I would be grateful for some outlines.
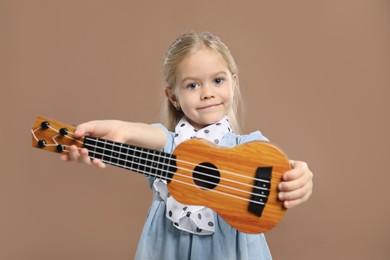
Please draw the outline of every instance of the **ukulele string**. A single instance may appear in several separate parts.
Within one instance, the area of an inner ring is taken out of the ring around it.
[[[236,195],[212,189],[208,189],[208,191],[213,192],[215,192],[223,195],[228,196],[239,199],[244,201],[251,202],[257,204],[265,205],[265,203],[257,201]],[[161,178],[161,175],[151,173],[145,170],[137,170],[143,174],[153,176],[157,178]],[[130,170],[134,170],[130,167],[121,165],[122,164],[116,164],[109,161],[103,160],[102,159],[103,162],[116,166],[120,166],[124,168]],[[191,183],[175,179],[171,180],[177,182],[193,187],[198,187],[198,186]],[[219,186],[223,186],[232,189],[242,192],[243,192],[257,196],[266,197],[266,196],[258,194],[255,194],[223,185],[219,185]],[[203,180],[194,178],[191,178],[185,175],[174,173],[178,175],[186,178],[200,180],[204,182]],[[160,168],[156,168],[154,169],[158,169]]]
[[[35,130],[31,129],[32,136],[33,136],[38,143],[39,139],[36,137],[35,132],[41,129],[42,128],[38,128]]]
[[[119,166],[131,170],[137,170],[144,174],[151,175],[160,179],[162,176],[158,174],[151,174],[150,172],[143,170],[143,171],[139,169],[139,166],[142,166],[142,163],[132,162],[132,164],[138,164],[138,169],[133,168],[117,163],[112,162],[111,159],[117,159],[117,157],[94,152],[103,156],[110,157],[110,160],[100,159],[104,162],[115,166]],[[216,178],[215,176],[211,175],[201,172],[193,171],[196,173],[216,179],[224,180],[240,185],[248,186],[249,187],[264,190],[268,189],[247,184],[224,178]],[[261,204],[265,204],[260,202],[245,198],[235,195],[219,191],[213,189],[209,191],[215,192],[240,199],[250,201],[254,203]],[[171,172],[178,176],[193,180],[197,180],[202,182],[214,185],[215,183],[205,180],[185,175],[179,173]],[[220,184],[219,186],[245,193],[256,196],[267,197],[264,195],[258,194],[250,192],[240,189]],[[264,180],[253,178],[238,174],[227,171],[221,171],[226,173],[235,175],[253,180],[268,182]],[[177,179],[173,180],[181,183],[190,186],[199,187],[191,183],[181,181]],[[57,144],[48,144],[45,146],[55,146],[59,143],[55,140],[59,135],[53,136],[53,141]],[[78,140],[67,135],[62,136],[68,138],[81,144],[85,144]],[[190,169],[181,167],[177,167],[183,171],[194,172]],[[35,129],[35,131],[31,130],[34,137],[38,142],[38,139],[34,133],[42,128]],[[198,165],[191,162],[180,160],[175,160],[192,165]],[[161,168],[149,166],[146,168],[161,170]],[[91,148],[99,148],[104,150],[108,150],[98,146],[94,146]],[[120,152],[111,150],[111,152],[115,152],[124,155],[129,155]],[[95,140],[99,142],[103,142],[102,139],[95,138]],[[59,131],[54,128],[49,126],[55,132],[59,133]],[[117,143],[113,142],[111,144],[116,147],[118,147]],[[169,164],[159,163],[161,165],[167,166],[171,166]],[[201,166],[204,168],[213,169],[206,166]],[[125,147],[134,151],[134,149],[130,147]],[[63,152],[70,152],[66,148]],[[70,132],[67,134],[73,135],[74,133]],[[151,161],[153,160],[145,159],[145,161]],[[64,147],[69,147],[69,145],[64,145]],[[145,154],[145,150],[140,152]],[[161,158],[160,154],[156,156]],[[152,153],[146,152],[147,155]],[[171,157],[167,159],[172,160]],[[121,160],[127,162],[127,160]],[[79,150],[82,149],[78,147]]]
[[[60,132],[56,129],[49,125],[48,127],[54,131],[58,133],[58,135],[56,135],[51,139],[56,143],[54,144],[46,144],[46,146],[55,146],[59,144],[56,140],[57,137],[60,136]],[[67,135],[62,136],[61,134],[61,136],[67,138],[71,140],[79,143],[83,145],[83,142],[79,140],[74,138]],[[31,129],[32,135],[38,143],[39,139],[36,137],[35,132],[42,129],[42,127],[40,127],[34,130]],[[67,133],[72,135],[75,133],[71,132],[69,132]]]
[[[37,142],[39,142],[39,140],[36,135],[35,132],[42,129],[41,127],[39,128],[35,129],[37,130],[32,130],[31,128],[31,131],[32,135]],[[56,146],[58,145],[58,141],[57,143],[56,138],[58,135],[57,135],[52,138],[52,139],[55,144],[45,144],[45,146],[52,147]],[[56,129],[52,128],[54,131],[59,132]]]
[[[95,148],[94,152],[100,155],[116,159],[120,156],[112,156],[101,153],[96,152],[96,148],[100,148],[102,150],[107,150],[111,152],[126,156],[126,158],[129,156],[129,154],[120,152],[122,145],[121,143],[117,143],[112,141],[108,141],[110,145],[117,148],[118,150],[107,149],[104,147],[88,144],[91,148]],[[177,168],[185,171],[197,173],[201,175],[230,182],[240,185],[258,189],[267,190],[264,188],[255,186],[245,183],[238,182],[230,179],[224,178],[218,178],[213,175],[202,172],[197,171],[193,171],[188,168],[179,167]],[[270,181],[265,180],[257,178],[252,178],[241,174],[228,171],[224,170],[220,170],[220,172],[232,175],[250,180],[266,183],[270,183]],[[146,151],[142,148],[140,150],[127,146],[126,149],[134,152],[138,152],[143,155],[148,155],[148,156],[152,155],[153,157],[157,156],[157,158],[163,158],[167,159],[167,157],[160,156]],[[188,164],[192,166],[197,166],[202,169],[215,170],[214,168],[202,165],[199,166],[198,164],[188,161],[181,160],[168,158],[171,162],[173,160],[177,162],[180,162],[184,164]],[[107,140],[95,138],[93,139],[97,142],[107,144]],[[138,156],[138,157],[143,158],[144,161],[153,162],[157,161],[155,158],[151,159]],[[171,164],[167,164],[159,162],[158,164],[165,166],[169,166]],[[126,159],[118,159],[127,162],[128,160]],[[207,181],[200,179],[195,179],[205,182]],[[161,169],[157,167],[152,169]],[[212,182],[208,182],[210,184],[215,184]],[[142,165],[142,163],[138,163],[138,165]],[[130,155],[130,156],[134,157],[134,155]]]
[[[240,189],[220,184],[219,186],[256,196],[267,197],[264,195],[250,192]],[[192,180],[196,180],[213,185],[216,183],[205,180],[185,175],[179,173],[175,173],[176,175]],[[244,183],[237,182],[229,179],[223,178],[219,178],[220,180],[224,180],[240,185],[248,186],[249,187],[263,190],[267,190],[267,189],[260,187],[255,186]],[[162,177],[161,175],[155,174],[151,174],[148,172],[139,170],[139,166],[143,166],[141,163],[133,162],[132,164],[138,165],[137,169],[125,166],[124,168],[131,170],[136,170],[141,171],[141,173],[152,175],[155,177]],[[102,160],[102,161],[115,166],[119,166],[124,167],[120,164],[114,163],[110,160]],[[194,171],[196,173],[216,179],[216,177],[202,172]],[[54,139],[60,135],[56,135],[52,140],[57,144],[47,144],[47,146],[55,146],[59,143]],[[96,153],[103,156],[110,157],[110,159],[118,159],[114,156],[105,155],[104,153]],[[65,137],[83,144],[84,143],[67,135]],[[189,172],[194,172],[187,168],[179,167],[179,169]],[[50,126],[51,129],[59,134],[59,131],[54,128]],[[118,147],[118,144],[110,141],[113,146]],[[160,168],[156,167],[149,167],[147,168],[160,170]],[[94,138],[97,141],[103,143],[102,139]],[[38,140],[35,135],[34,132],[40,129],[40,128],[32,132],[36,140]],[[105,148],[95,146],[91,148],[100,148],[104,150]],[[184,183],[191,186],[198,187],[190,183]],[[169,166],[169,164],[159,163],[160,165]],[[235,174],[236,175],[243,177],[251,178],[239,174]],[[119,154],[126,155],[127,157],[127,154],[115,151]],[[192,164],[197,165],[186,161],[182,161],[182,162]],[[130,147],[126,147],[134,151],[134,149]],[[224,171],[227,173],[234,174],[228,171]],[[145,159],[145,161],[151,161],[153,160]],[[75,133],[69,132],[72,136]],[[67,149],[62,152],[69,152]],[[68,145],[64,145],[64,147],[69,147]],[[144,150],[140,152],[145,154]],[[183,183],[183,181],[174,180]],[[126,159],[122,161],[128,162]],[[171,161],[173,159],[167,158]],[[231,194],[226,193],[227,196]],[[107,143],[106,139],[104,143]],[[150,154],[148,151],[146,154]],[[207,166],[202,168],[208,168]],[[253,180],[257,180],[254,177]],[[78,147],[79,150],[82,149]],[[161,158],[158,154],[157,156]]]
[[[241,178],[245,178],[251,180],[257,181],[259,182],[270,183],[270,181],[262,179],[257,178],[253,178],[248,176],[243,175],[239,173],[227,171],[225,170],[221,170],[220,172],[227,174],[236,176]],[[178,159],[175,159],[175,161],[193,166],[198,166],[203,169],[212,170],[216,170],[213,168],[208,166],[202,165],[197,164],[190,161],[186,161]],[[112,146],[117,148],[120,149],[122,148],[121,144],[113,141],[109,141]],[[245,183],[241,183],[233,181],[234,180],[226,179],[222,178],[221,180],[225,180],[227,181],[234,182],[237,184],[241,184],[245,186],[252,187],[254,187]],[[151,155],[155,156],[155,154],[143,150],[139,152],[145,155]],[[94,138],[97,142],[106,144],[107,140],[96,138]],[[202,175],[210,177],[215,178],[215,176],[205,173],[201,172],[196,172],[195,170],[195,173],[201,173]],[[131,146],[129,147],[125,147],[126,149],[131,150],[137,152],[138,150],[131,147]],[[123,155],[129,155],[123,153],[116,150],[113,150],[113,152]],[[97,149],[95,148],[107,149],[94,145],[96,146],[91,147]],[[149,159],[144,159],[148,161],[154,161]],[[186,168],[183,168],[189,170],[187,171],[191,171]]]
[[[118,166],[135,171],[138,171],[142,173],[152,175],[156,177],[162,178],[165,176],[150,173],[150,171],[141,171],[140,166],[144,167],[145,163],[141,163],[137,160],[129,163],[132,163],[132,167],[124,167],[123,163],[118,163],[112,162],[112,158],[118,161],[129,162],[129,160],[121,158],[117,155],[113,156],[102,153],[96,152],[96,148],[101,148],[99,149],[104,150],[107,148],[104,147],[93,145],[89,143],[88,146],[95,149],[95,155],[99,155],[110,159],[103,160],[99,157],[96,158],[102,160],[102,161],[115,166]],[[263,187],[254,186],[249,184],[239,182],[229,179],[223,178],[219,178],[212,175],[197,171],[193,171],[188,168],[178,167],[178,169],[189,172],[193,172],[205,176],[211,177],[214,179],[218,179],[227,181],[236,184],[262,190],[262,191],[268,191],[268,189]],[[259,197],[267,197],[266,195],[257,193],[253,193],[242,189],[229,186],[223,184],[219,184],[220,187],[224,187],[228,189],[248,194]],[[176,172],[169,172],[167,169],[168,173],[173,173],[177,176],[183,177],[187,179],[200,181],[204,183],[215,185],[215,183],[211,181],[204,180],[199,178],[193,177]],[[143,151],[138,151],[141,154],[146,154],[156,156],[159,158],[163,158],[172,161],[173,159],[166,157],[165,158],[159,155],[149,153],[142,150]],[[151,164],[145,167],[151,170],[161,170],[161,167],[153,167]],[[113,151],[112,149],[108,149],[111,152],[117,153],[119,155],[124,155],[128,158],[128,154],[123,153],[119,151]],[[116,144],[109,140],[111,146],[116,146],[120,150],[122,144]],[[106,144],[108,140],[105,140],[94,138],[95,141]],[[158,162],[159,166],[170,166],[170,164]],[[145,158],[141,160],[152,162],[156,162],[158,160],[152,160]],[[136,150],[130,147],[124,147],[130,150]],[[257,178],[247,178],[252,180]],[[197,187],[196,185],[190,184],[195,187]],[[139,166],[135,168],[134,165]],[[133,157],[135,155],[129,155]],[[243,175],[237,175],[243,177]],[[174,181],[178,181],[175,178]],[[174,161],[178,161],[177,159]],[[138,157],[135,158],[139,159]]]
[[[257,204],[265,205],[265,203],[264,203],[243,197],[224,192],[212,189],[211,190],[207,190],[209,191],[217,193],[235,198],[249,202],[251,202]],[[121,167],[125,169],[134,171],[136,169],[128,166],[117,163],[113,163],[113,162],[108,160],[100,159],[101,161],[110,165]],[[221,184],[219,186],[245,193],[256,196],[266,197],[266,196],[249,192],[239,189]],[[149,171],[137,169],[138,173],[139,172],[143,174],[152,176],[157,178],[161,178],[162,176],[158,174],[150,173]],[[192,178],[186,175],[181,174],[179,173],[175,173],[175,175],[183,177],[189,179],[193,180],[197,180],[211,184],[215,184],[198,178]],[[186,186],[198,187],[198,186],[188,182],[180,181],[182,180],[173,179],[173,181],[183,184],[188,185]],[[155,169],[159,170],[161,168],[153,167],[147,167],[151,169]],[[69,152],[68,150],[64,150],[63,152]],[[140,164],[134,163],[132,164],[136,164],[140,167]],[[189,169],[183,168],[184,170],[188,170]],[[70,147],[67,145],[65,145],[65,147]],[[54,146],[56,145],[52,145],[50,146]],[[78,148],[79,150],[82,148]]]
[[[237,173],[224,170],[221,170],[221,172],[243,178],[260,182],[270,183],[271,182],[266,180],[255,178],[254,178]],[[198,164],[188,161],[187,161],[176,159],[177,162],[194,166],[198,166]],[[241,183],[233,181],[233,180],[221,178],[221,180],[224,180],[239,184],[253,188],[254,187],[245,183]],[[84,143],[77,139],[71,137],[67,135],[63,136],[66,137],[83,145]],[[121,144],[113,141],[109,141],[114,147],[121,148]],[[205,176],[215,178],[215,176],[206,173],[200,172],[196,172],[195,170],[195,172]],[[106,144],[107,140],[97,138],[93,138],[98,142]],[[210,170],[215,170],[211,167],[210,167],[202,165],[199,167],[205,169]],[[49,126],[52,130],[58,133],[59,133],[59,131],[53,127]],[[142,151],[143,154],[152,155],[154,155],[148,152]],[[133,151],[137,151],[136,149],[129,147],[125,147]],[[53,141],[57,144],[58,144],[55,139],[55,137],[60,136],[58,135],[54,137],[53,136]],[[120,152],[115,151],[113,151],[123,155],[127,155]],[[98,146],[97,146],[92,147],[95,148],[102,148]],[[74,134],[73,132],[69,132],[69,134]],[[34,131],[34,132],[40,129],[39,127],[38,129]],[[152,160],[146,159],[150,162]],[[191,171],[185,168],[183,168],[189,171]],[[36,140],[38,141],[37,137]]]
[[[158,167],[148,166],[144,166],[144,164],[137,162],[131,162],[132,166],[128,166],[120,163],[114,163],[111,159],[117,159],[115,160],[120,161],[128,162],[128,160],[119,159],[115,156],[106,155],[102,153],[95,152],[95,155],[101,155],[105,157],[109,157],[110,160],[104,159],[100,159],[102,162],[115,166],[121,167],[130,170],[139,172],[144,174],[153,176],[157,178],[167,177],[160,174],[151,173],[150,171],[140,169],[140,167],[147,168],[151,170],[162,170]],[[267,197],[264,195],[250,192],[245,190],[222,184],[219,184],[218,186],[255,196],[260,197]],[[195,180],[214,185],[215,183],[213,182],[194,177],[192,177],[176,172],[172,172],[166,171],[169,173],[173,173],[177,176],[180,176],[189,180]],[[258,202],[228,193],[223,192],[211,189],[211,191],[245,200],[254,202],[255,203],[262,204],[264,203]],[[225,178],[219,178],[219,179],[226,180],[233,183],[242,185],[267,191],[268,189],[247,184],[233,181]],[[215,178],[213,179],[218,179],[214,176],[206,174],[196,171],[192,171],[188,168],[178,167],[178,169],[189,172],[193,172],[198,173],[202,175],[206,175]],[[169,180],[174,181],[194,187],[199,187],[191,182],[185,182],[175,179],[171,179]],[[159,165],[170,166],[169,164],[163,163],[159,163]],[[147,161],[147,159],[144,160]]]

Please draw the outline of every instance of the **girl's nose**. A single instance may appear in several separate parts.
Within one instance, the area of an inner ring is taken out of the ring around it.
[[[207,99],[215,98],[215,95],[213,91],[213,86],[209,84],[202,86],[201,100],[209,100]]]

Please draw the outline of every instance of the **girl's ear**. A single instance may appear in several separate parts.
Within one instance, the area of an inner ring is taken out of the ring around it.
[[[233,88],[234,90],[237,86],[238,80],[238,78],[237,74],[232,74]]]
[[[236,74],[232,74],[232,81],[233,85],[232,83],[233,98],[235,98],[236,94],[238,94],[239,90],[238,87],[238,75]]]
[[[165,89],[165,95],[169,100],[174,107],[178,110],[180,110],[180,105],[176,96],[173,92],[171,88],[167,87]]]

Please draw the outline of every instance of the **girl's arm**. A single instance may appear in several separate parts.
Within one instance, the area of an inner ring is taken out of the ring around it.
[[[93,136],[123,143],[125,143],[150,149],[161,150],[165,146],[167,139],[166,133],[159,127],[142,123],[137,123],[114,120],[101,120],[97,121],[92,121],[78,125],[76,128],[74,135],[77,138],[81,137],[87,134]],[[101,161],[96,159],[91,160],[88,155],[88,150],[84,148],[80,150],[75,146],[71,146],[69,150],[69,154],[61,156],[61,159],[67,161],[77,161],[89,165],[93,164],[101,168],[107,166]]]
[[[280,200],[282,200],[285,208],[291,208],[296,206],[307,200],[311,196],[313,187],[313,174],[310,170],[305,162],[291,160],[290,162],[292,169],[288,171],[283,174],[283,181],[279,185],[279,191],[278,196]]]

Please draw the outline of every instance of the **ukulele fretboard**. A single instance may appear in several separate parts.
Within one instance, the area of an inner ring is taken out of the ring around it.
[[[176,159],[174,155],[150,149],[130,145],[93,137],[86,136],[84,139],[84,147],[88,149],[90,158],[99,159],[108,164],[131,170],[135,172],[160,178],[168,181],[169,182],[176,171]]]

